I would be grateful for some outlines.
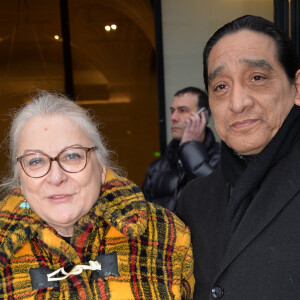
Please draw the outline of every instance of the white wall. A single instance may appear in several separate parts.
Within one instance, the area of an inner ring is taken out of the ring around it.
[[[214,32],[220,27],[234,19],[243,15],[248,14],[259,15],[273,22],[273,0],[161,0],[162,10],[163,41],[164,55],[165,88],[166,96],[166,114],[167,134],[168,142],[171,138],[170,125],[170,117],[169,108],[173,99],[173,96],[176,91],[187,86],[195,86],[204,89],[202,73],[202,52],[207,41]],[[210,122],[210,126],[214,129],[213,122]]]

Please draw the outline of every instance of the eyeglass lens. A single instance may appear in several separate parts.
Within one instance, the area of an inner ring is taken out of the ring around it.
[[[29,176],[34,177],[41,177],[45,175],[49,172],[51,165],[51,160],[56,160],[59,164],[62,169],[68,172],[73,173],[79,172],[85,167],[87,158],[86,149],[80,148],[70,148],[61,152],[55,159],[51,159],[48,155],[41,153],[30,153],[23,156],[21,162],[24,170]]]

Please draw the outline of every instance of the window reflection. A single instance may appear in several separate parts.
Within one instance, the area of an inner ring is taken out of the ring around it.
[[[70,29],[73,64],[74,94],[80,104],[91,107],[105,124],[103,130],[113,148],[118,152],[119,164],[129,171],[129,177],[135,180],[138,184],[142,184],[147,165],[153,158],[153,153],[159,149],[157,100],[155,61],[154,28],[154,20],[152,8],[149,1],[142,0],[128,1],[113,1],[89,0],[87,6],[86,1],[72,0],[69,4]]]
[[[63,60],[61,43],[53,38],[56,35],[61,35],[60,16],[59,4],[58,1],[49,0],[37,1],[24,1],[11,0],[9,1],[0,1],[0,74],[1,78],[0,85],[0,95],[17,103],[29,92],[37,88],[50,90],[55,90],[63,92],[64,87],[63,68]]]
[[[155,62],[154,21],[151,0],[73,0],[68,2],[69,11],[70,41],[74,95],[75,100],[82,105],[92,108],[103,125],[101,130],[107,138],[109,144],[118,154],[119,165],[128,171],[128,176],[139,184],[142,182],[147,165],[153,158],[153,153],[159,149],[157,99]],[[45,89],[51,91],[65,92],[65,77],[61,23],[60,0],[12,0],[8,1],[0,1],[0,79],[0,112],[3,116],[13,108],[18,107],[27,97],[29,93],[33,93],[38,89]],[[0,118],[0,130],[3,134],[8,126],[8,118]],[[105,30],[105,26],[109,26],[110,30]]]

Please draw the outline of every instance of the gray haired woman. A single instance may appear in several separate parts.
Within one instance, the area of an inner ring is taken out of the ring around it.
[[[0,203],[0,299],[7,299],[191,299],[194,284],[192,255],[189,230],[177,217],[168,211],[145,201],[138,187],[128,179],[118,176],[110,163],[109,154],[95,123],[88,112],[62,95],[42,92],[15,114],[10,131],[11,174],[0,186],[7,191],[7,195]]]

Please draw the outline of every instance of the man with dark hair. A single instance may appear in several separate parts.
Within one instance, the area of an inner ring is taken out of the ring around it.
[[[252,16],[245,16],[235,20],[219,29],[206,44],[203,56],[205,84],[208,92],[210,108],[215,122],[216,129],[222,141],[220,168],[205,178],[197,178],[186,187],[178,204],[178,214],[191,229],[195,262],[194,269],[196,284],[194,299],[267,300],[281,300],[300,299],[300,134],[300,65],[295,48],[287,35],[272,23],[260,17]]]
[[[171,129],[173,138],[167,148],[166,154],[150,164],[148,168],[142,189],[146,199],[165,207],[174,212],[176,211],[176,201],[182,189],[186,183],[199,176],[207,176],[215,169],[219,162],[220,150],[220,144],[216,142],[213,133],[207,126],[209,115],[208,98],[206,93],[199,89],[194,87],[188,87],[176,92],[170,109],[171,113]]]

